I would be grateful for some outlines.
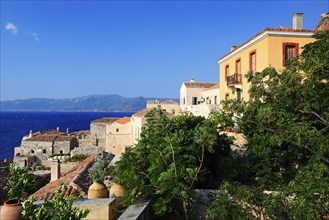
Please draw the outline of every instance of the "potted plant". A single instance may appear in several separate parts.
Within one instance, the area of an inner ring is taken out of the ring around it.
[[[73,201],[75,197],[69,196],[64,198],[64,194],[62,192],[67,190],[67,185],[66,187],[63,183],[59,188],[55,189],[54,194],[55,194],[52,200],[47,200],[43,202],[41,206],[36,206],[38,205],[33,204],[36,200],[34,196],[27,200],[23,202],[23,208],[22,213],[24,217],[28,220],[33,220],[56,219],[65,219],[78,220],[85,217],[90,213],[90,209],[85,209],[81,210],[77,207],[73,207]]]
[[[88,197],[89,199],[102,198],[108,198],[109,196],[109,192],[106,185],[104,184],[105,176],[108,175],[109,171],[109,165],[113,157],[109,154],[104,153],[96,157],[94,165],[88,170],[89,174],[93,180],[93,184],[89,187],[88,192]]]
[[[32,192],[38,187],[38,183],[31,173],[30,174],[27,167],[22,167],[24,168],[19,167],[14,164],[10,164],[10,175],[6,187],[8,190],[8,195],[11,199],[7,200],[4,204],[3,208],[1,210],[0,219],[22,219],[22,213],[21,215],[22,207],[21,202],[27,198],[28,192]]]
[[[32,172],[34,172],[35,171],[37,166],[38,166],[38,163],[36,162],[34,162],[31,167]]]

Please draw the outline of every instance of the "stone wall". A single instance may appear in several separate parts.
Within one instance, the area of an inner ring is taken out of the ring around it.
[[[106,141],[106,123],[91,123],[90,128],[91,135],[92,141],[92,145],[98,146],[100,147],[104,147],[105,149]]]
[[[21,148],[22,156],[35,156],[39,158],[41,160],[46,160],[49,156],[53,154],[53,144],[52,142],[34,141],[29,141],[23,140],[21,144]]]
[[[71,156],[77,155],[80,154],[87,154],[85,155],[97,154],[101,153],[105,150],[103,148],[99,147],[78,147],[74,148],[71,152]]]
[[[78,146],[78,143],[76,139],[75,138],[70,141],[55,141],[53,147],[54,150],[53,151],[54,153],[52,154],[66,154],[70,153],[71,150],[75,148],[74,147]]]

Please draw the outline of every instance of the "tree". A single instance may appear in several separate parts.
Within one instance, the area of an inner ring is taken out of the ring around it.
[[[316,41],[306,45],[300,56],[295,59],[280,74],[273,68],[269,67],[260,72],[247,74],[248,80],[251,84],[251,91],[254,101],[249,103],[234,100],[222,104],[227,112],[240,112],[243,116],[236,122],[248,141],[247,150],[244,156],[246,166],[252,169],[247,182],[241,182],[231,179],[224,189],[241,201],[253,205],[255,211],[261,211],[265,218],[278,219],[318,219],[329,213],[329,96],[329,30],[315,33]],[[248,193],[241,193],[241,189],[248,189]],[[266,190],[270,194],[258,193]],[[252,194],[255,200],[250,200]]]
[[[28,195],[28,194],[33,192],[37,189],[38,185],[38,183],[33,175],[34,174],[29,173],[28,168],[26,167],[22,167],[22,168],[12,163],[11,165],[10,163],[10,174],[6,188],[8,189],[8,193],[9,197],[16,198],[17,198],[19,202],[20,202],[25,199]]]
[[[201,184],[201,179],[209,180],[211,176],[217,177],[215,174],[219,168],[218,163],[221,157],[227,156],[230,150],[229,141],[226,136],[218,134],[216,121],[190,115],[170,118],[164,113],[158,110],[153,110],[147,115],[148,119],[148,123],[143,129],[140,139],[136,147],[123,154],[120,160],[116,163],[115,170],[115,175],[128,190],[123,199],[126,204],[130,204],[140,198],[151,199],[153,209],[157,215],[162,215],[173,211],[183,216],[187,219],[189,211],[193,202],[193,197],[191,191],[194,187],[207,184],[206,181]],[[205,178],[200,178],[202,174]]]

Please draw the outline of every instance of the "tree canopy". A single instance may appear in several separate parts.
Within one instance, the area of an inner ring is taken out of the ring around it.
[[[260,72],[248,73],[246,77],[251,84],[251,94],[254,102],[248,102],[234,100],[222,103],[226,112],[231,114],[239,112],[242,116],[237,118],[238,127],[245,136],[248,142],[246,151],[242,158],[241,171],[238,175],[245,175],[244,170],[248,173],[247,178],[242,181],[238,179],[231,179],[224,183],[221,188],[241,202],[249,205],[244,205],[244,213],[253,213],[254,217],[258,214],[265,218],[278,219],[318,219],[329,213],[329,83],[329,31],[322,31],[315,34],[316,41],[305,45],[300,56],[295,59],[280,73],[271,66]]]
[[[151,199],[155,214],[162,215],[173,211],[186,218],[190,208],[193,203],[193,196],[190,190],[196,187],[209,186],[213,183],[213,177],[220,177],[219,161],[230,153],[230,141],[226,135],[219,135],[217,128],[218,123],[214,120],[198,117],[191,115],[172,117],[167,117],[166,114],[158,110],[153,110],[147,115],[148,119],[148,123],[143,129],[140,139],[136,147],[123,154],[121,159],[116,164],[115,171],[115,175],[128,190],[123,200],[129,204],[140,198]]]

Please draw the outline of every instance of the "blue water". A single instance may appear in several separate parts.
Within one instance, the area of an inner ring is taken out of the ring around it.
[[[130,112],[0,112],[0,162],[2,162],[4,158],[12,158],[14,153],[14,147],[19,146],[21,141],[22,137],[28,134],[30,130],[35,131],[55,129],[59,127],[61,131],[65,132],[68,127],[70,132],[81,130],[90,130],[90,122],[95,119],[105,117],[122,117],[127,116],[129,117],[134,113]]]

